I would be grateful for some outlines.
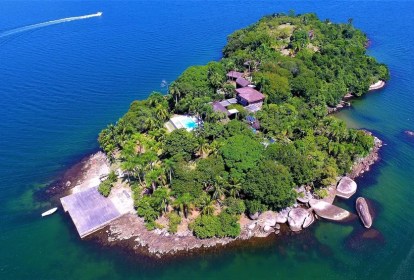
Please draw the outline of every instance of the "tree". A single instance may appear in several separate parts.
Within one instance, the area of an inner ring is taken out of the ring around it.
[[[250,200],[257,200],[275,210],[289,206],[295,201],[296,197],[295,191],[293,189],[294,184],[288,169],[282,165],[269,160],[261,161],[257,167],[253,169],[248,173],[244,187],[244,191]]]
[[[201,209],[201,213],[204,215],[213,215],[215,211],[215,202],[209,195],[204,192],[203,193],[198,199],[197,202],[197,206]]]
[[[177,129],[167,135],[164,144],[164,150],[167,156],[172,157],[177,155],[181,155],[184,159],[188,160],[195,154],[198,144],[197,140],[192,133],[189,132],[184,129]]]
[[[177,198],[174,202],[174,206],[177,208],[181,215],[184,215],[185,218],[187,218],[189,210],[191,209],[194,199],[189,193],[185,193]]]
[[[259,142],[247,136],[243,135],[236,135],[225,140],[224,145],[220,149],[221,154],[227,167],[230,171],[230,175],[231,177],[240,181],[244,178],[245,173],[256,166],[256,164],[261,156],[262,152],[265,148]]]

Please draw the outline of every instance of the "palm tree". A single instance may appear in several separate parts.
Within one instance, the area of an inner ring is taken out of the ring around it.
[[[163,163],[163,166],[166,173],[168,177],[168,181],[171,185],[172,180],[172,176],[174,172],[174,168],[175,162],[173,160],[169,159],[165,159]]]
[[[204,138],[199,138],[197,152],[200,156],[200,157],[204,158],[207,157],[210,151],[210,147],[208,141]]]
[[[215,201],[207,194],[201,198],[199,204],[199,205],[201,209],[201,213],[204,215],[213,215],[215,210]]]
[[[153,118],[147,118],[145,121],[145,125],[147,130],[150,130],[156,127],[157,125],[157,123],[155,119]]]
[[[212,198],[216,200],[220,200],[224,197],[225,193],[225,187],[224,187],[226,183],[224,179],[219,176],[217,176],[214,181],[213,186],[213,193]]]
[[[241,189],[242,191],[242,186],[240,182],[239,183],[237,179],[233,179],[232,182],[233,183],[229,185],[230,190],[229,191],[230,196],[234,198],[238,197],[240,194]]]
[[[178,100],[181,96],[181,93],[179,89],[175,83],[176,82],[174,82],[170,84],[169,88],[169,92],[175,99],[175,104],[179,103],[178,102]]]
[[[168,110],[162,104],[158,104],[155,109],[155,112],[158,119],[162,121],[166,120],[169,116]]]
[[[184,194],[177,198],[174,202],[174,206],[179,210],[180,214],[180,215],[184,215],[185,218],[187,218],[189,210],[192,206],[193,198],[189,193],[184,193]]]

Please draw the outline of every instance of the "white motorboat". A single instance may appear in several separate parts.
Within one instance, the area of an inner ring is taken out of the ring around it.
[[[41,214],[42,217],[50,215],[56,212],[58,208],[56,207],[54,208],[53,208]]]

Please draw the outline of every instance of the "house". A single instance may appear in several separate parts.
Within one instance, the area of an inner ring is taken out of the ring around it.
[[[243,73],[235,71],[231,71],[226,74],[226,75],[229,80],[233,80],[234,81],[239,78],[242,78],[243,74]]]
[[[212,103],[213,110],[216,112],[220,112],[225,113],[227,117],[231,114],[230,113],[226,108],[226,107],[222,105],[219,101],[216,101]]]
[[[247,87],[247,86],[251,85],[250,81],[249,81],[246,79],[242,77],[240,77],[236,79],[236,86],[239,88]]]
[[[250,87],[243,87],[245,88],[240,88],[236,89],[236,98],[241,105],[246,106],[257,104],[262,104],[265,98],[265,96],[260,92]]]
[[[237,109],[228,109],[227,107],[233,104],[237,104],[237,100],[234,98],[230,99],[226,99],[222,101],[216,101],[211,104],[215,112],[220,112],[225,113],[227,117],[229,117],[239,112]]]

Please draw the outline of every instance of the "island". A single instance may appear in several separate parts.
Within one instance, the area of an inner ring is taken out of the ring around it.
[[[347,128],[346,123],[327,113],[350,96],[357,97],[384,84],[389,78],[388,68],[366,54],[367,36],[350,23],[340,24],[320,20],[314,13],[298,15],[275,14],[264,17],[255,23],[230,35],[221,60],[198,66],[190,66],[173,82],[169,84],[167,93],[152,92],[146,100],[133,101],[125,115],[115,123],[102,130],[98,138],[102,151],[86,160],[82,181],[66,183],[74,187],[69,195],[61,199],[64,209],[68,211],[81,237],[85,237],[102,228],[109,241],[131,240],[134,248],[145,246],[150,253],[161,254],[228,243],[234,240],[265,236],[285,230],[298,231],[308,227],[319,217],[337,221],[346,219],[351,213],[332,204],[336,195],[349,199],[356,191],[355,177],[367,170],[377,159],[381,141],[366,131]]]

